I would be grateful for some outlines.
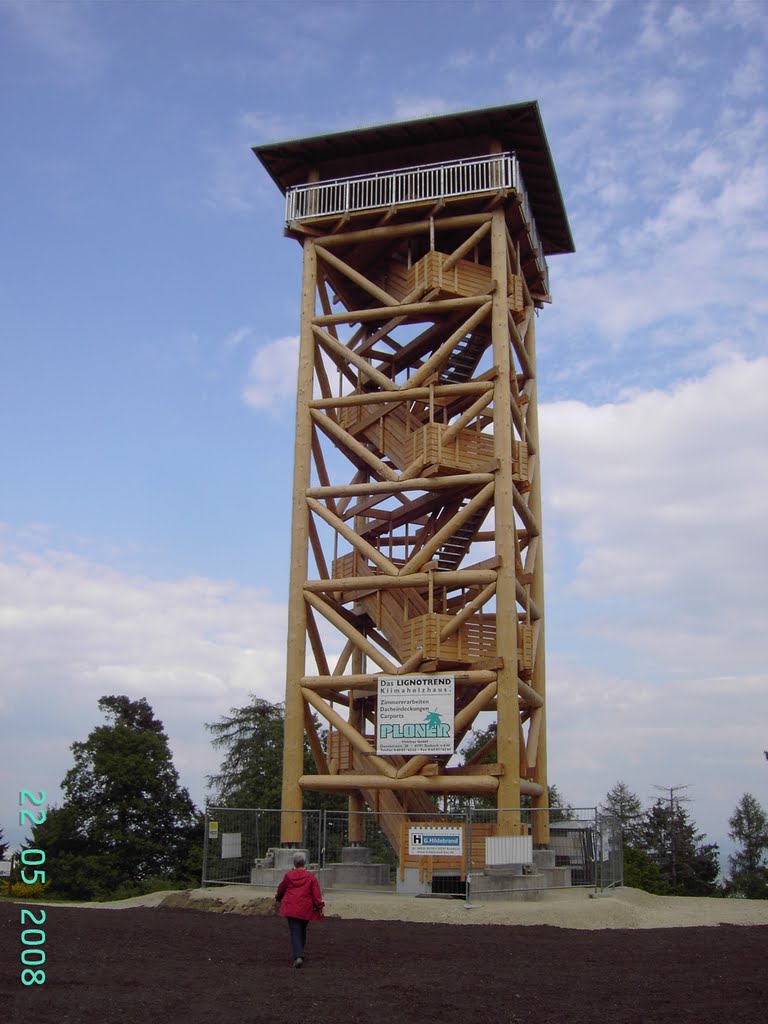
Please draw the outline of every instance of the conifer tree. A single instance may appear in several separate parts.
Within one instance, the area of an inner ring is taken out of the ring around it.
[[[110,721],[94,728],[84,742],[73,742],[74,766],[67,772],[61,786],[65,797],[61,807],[48,808],[46,821],[34,827],[30,844],[45,851],[47,874],[55,892],[77,898],[103,898],[121,887],[139,886],[152,877],[173,881],[191,879],[196,853],[202,841],[201,820],[186,789],[181,788],[162,723],[155,718],[151,707],[144,698],[134,701],[124,696],[102,696],[97,707]]]

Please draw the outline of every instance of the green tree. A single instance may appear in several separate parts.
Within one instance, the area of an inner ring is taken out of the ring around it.
[[[278,809],[281,805],[281,792],[284,714],[284,706],[253,697],[251,703],[241,708],[231,708],[230,713],[215,723],[206,723],[206,728],[212,735],[212,748],[225,752],[218,774],[207,776],[212,803],[218,806],[244,807]]]
[[[202,841],[202,820],[185,788],[181,788],[163,727],[144,698],[134,702],[126,696],[104,696],[98,702],[99,710],[111,721],[92,730],[85,742],[73,742],[74,766],[66,774],[62,784],[65,799],[61,807],[49,808],[45,822],[33,828],[31,844],[46,851],[47,874],[55,893],[80,898],[105,897],[121,887],[146,884],[151,877],[171,883],[190,880],[190,870],[195,861],[195,849]]]
[[[653,861],[647,852],[637,845],[624,845],[624,885],[635,888],[657,895],[670,895],[672,890],[668,882],[664,879],[657,863]]]
[[[659,799],[647,812],[638,829],[636,844],[658,869],[661,880],[669,886],[669,892],[674,895],[715,895],[718,890],[719,854],[717,844],[704,844],[705,834],[697,832],[695,824],[678,801],[667,802]]]
[[[729,821],[729,837],[740,844],[742,848],[728,858],[731,875],[727,887],[728,892],[751,898],[768,899],[768,869],[766,854],[768,847],[768,815],[757,799],[747,792],[742,797]]]
[[[568,820],[574,817],[574,810],[565,797],[562,796],[556,784],[549,784],[548,789],[548,804],[550,811],[550,821],[553,823],[560,821]],[[527,802],[524,806],[530,806],[530,798],[525,798]]]
[[[638,845],[641,819],[643,815],[641,800],[623,781],[618,781],[607,793],[603,804],[599,805],[599,812],[603,815],[610,815],[620,822],[622,839],[624,884],[636,888],[657,894],[662,894],[668,892],[668,887],[661,877],[658,867],[652,862],[645,851]]]
[[[625,842],[631,841],[643,814],[641,799],[622,781],[618,781],[607,793],[604,802],[599,808],[601,814],[615,816],[620,822]]]
[[[231,807],[277,809],[281,808],[285,704],[274,703],[252,696],[250,703],[242,708],[231,708],[230,713],[215,723],[206,723],[206,727],[212,734],[212,746],[224,754],[219,773],[207,777],[212,805]],[[305,795],[304,805],[305,809],[345,809],[346,799],[336,794],[310,792]],[[304,770],[307,775],[315,771],[309,744],[304,744]]]

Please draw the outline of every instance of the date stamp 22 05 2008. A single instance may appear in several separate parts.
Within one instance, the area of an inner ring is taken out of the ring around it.
[[[24,986],[43,985],[47,976],[42,968],[46,961],[45,943],[46,933],[40,926],[45,924],[46,914],[43,908],[34,909],[22,907],[20,916],[22,949],[20,956],[22,966],[20,978]],[[24,849],[20,858],[22,866],[20,876],[22,885],[33,886],[37,884],[44,885],[46,881],[45,860],[45,852],[37,849]],[[39,791],[37,795],[28,790],[22,790],[19,795],[20,815],[20,822],[22,826],[29,823],[40,825],[47,819],[45,809],[32,810],[23,806],[27,800],[36,808],[40,808],[46,799],[45,791]]]

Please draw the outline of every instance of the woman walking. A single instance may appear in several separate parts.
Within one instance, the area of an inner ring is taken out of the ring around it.
[[[277,890],[275,898],[280,904],[280,915],[287,918],[293,955],[293,968],[299,968],[303,966],[307,927],[310,920],[322,919],[324,904],[319,884],[315,875],[305,869],[306,860],[304,853],[298,852],[293,857],[294,869],[286,873]]]

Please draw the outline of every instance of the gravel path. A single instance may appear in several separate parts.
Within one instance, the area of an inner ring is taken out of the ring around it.
[[[720,924],[768,925],[768,901],[687,897],[659,897],[631,888],[621,888],[596,897],[591,890],[578,889],[549,891],[536,901],[475,902],[468,908],[462,900],[412,897],[374,891],[328,890],[325,895],[327,915],[344,919],[383,920],[467,924],[544,925],[575,929],[637,929],[712,926]],[[158,893],[107,904],[78,904],[90,908],[119,909],[160,906],[186,906],[218,912],[266,916],[274,910],[271,895],[247,885],[210,887],[177,893]]]

